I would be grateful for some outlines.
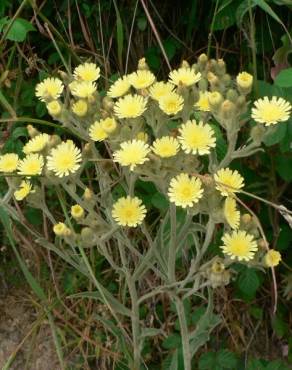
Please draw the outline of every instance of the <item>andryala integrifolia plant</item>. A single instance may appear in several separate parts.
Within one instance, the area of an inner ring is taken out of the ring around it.
[[[288,119],[291,113],[291,103],[276,97],[259,99],[252,103],[248,97],[252,89],[253,77],[247,72],[240,72],[234,81],[228,73],[223,59],[209,60],[203,53],[191,67],[185,60],[179,68],[170,72],[168,81],[159,81],[149,69],[144,59],[140,59],[137,71],[120,77],[113,83],[105,94],[99,92],[100,68],[87,62],[76,67],[72,76],[61,72],[62,79],[55,77],[47,78],[36,86],[36,96],[46,104],[49,114],[64,130],[64,135],[41,133],[35,127],[27,126],[31,139],[24,145],[21,159],[14,153],[2,154],[0,160],[0,171],[7,174],[8,191],[2,202],[11,215],[15,215],[13,199],[41,209],[50,223],[51,234],[46,238],[40,234],[35,235],[39,244],[52,250],[87,277],[93,286],[108,318],[115,323],[118,334],[112,346],[126,349],[121,356],[131,369],[141,369],[146,360],[141,354],[146,337],[157,336],[162,340],[167,334],[161,322],[150,325],[141,318],[141,306],[157,302],[164,293],[175,307],[180,329],[184,369],[190,370],[193,357],[199,347],[205,343],[211,330],[219,323],[219,318],[212,313],[212,290],[229,284],[233,275],[232,264],[236,262],[260,268],[277,266],[281,259],[280,253],[269,249],[257,222],[239,198],[245,184],[243,175],[229,167],[233,160],[251,155],[260,150],[262,141],[275,127]],[[92,249],[104,257],[124,290],[119,294],[114,294],[97,279],[90,255]],[[191,301],[199,293],[209,301],[207,310],[200,324],[195,329],[188,324],[184,302]],[[140,181],[154,184],[159,194],[168,200],[166,209],[158,210],[145,205],[139,191]],[[250,106],[253,123],[245,143],[238,145],[238,134],[250,119]],[[222,233],[220,256],[213,255],[207,250],[218,233]],[[58,209],[52,209],[48,200],[48,190],[55,193],[60,205]],[[218,147],[218,137],[225,138],[228,149],[222,154]],[[99,316],[106,332],[114,334],[107,326],[107,321]]]

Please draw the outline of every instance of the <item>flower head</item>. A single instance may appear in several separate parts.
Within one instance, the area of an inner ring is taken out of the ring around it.
[[[48,134],[44,133],[40,134],[39,134],[28,141],[23,148],[23,152],[26,154],[39,152],[43,150],[49,142],[50,137]]]
[[[17,165],[18,173],[18,174],[22,175],[27,176],[41,175],[43,166],[44,164],[43,156],[42,156],[38,154],[32,153],[27,155],[24,159],[18,162],[18,167]]]
[[[108,138],[108,134],[104,129],[102,125],[101,121],[95,121],[89,128],[89,134],[90,138],[94,141],[100,141],[100,142]]]
[[[33,191],[32,190],[32,186],[30,182],[26,181],[22,181],[18,189],[14,192],[14,196],[17,201],[20,201],[24,199],[30,193],[35,192]]]
[[[76,204],[71,207],[71,214],[74,219],[78,220],[82,218],[83,218],[84,214],[84,210],[80,205]]]
[[[55,235],[60,236],[65,236],[67,232],[68,228],[67,227],[64,223],[60,222],[56,224],[55,224],[53,228],[53,230],[55,234]]]
[[[214,179],[216,183],[216,189],[220,191],[221,195],[226,196],[233,194],[239,191],[244,185],[244,180],[237,170],[232,171],[232,170],[228,168],[224,168],[217,171],[218,172],[214,175]]]
[[[152,149],[155,154],[163,158],[171,157],[176,155],[179,150],[179,144],[178,140],[170,136],[164,136],[164,137],[157,139],[153,142],[153,147]]]
[[[114,106],[114,112],[117,117],[122,119],[123,118],[135,118],[141,116],[146,109],[147,99],[146,99],[141,96],[129,94],[117,100]]]
[[[174,92],[171,92],[161,97],[158,102],[161,110],[168,115],[174,115],[176,114],[183,109],[184,99],[178,94]]]
[[[240,213],[237,209],[236,207],[236,203],[235,199],[231,197],[227,197],[224,204],[224,215],[227,222],[232,229],[238,229],[240,220]]]
[[[237,75],[236,80],[238,87],[245,90],[250,89],[253,83],[253,76],[250,74],[246,72],[242,72]]]
[[[128,197],[123,197],[118,200],[114,205],[112,211],[112,215],[115,220],[120,226],[124,226],[135,227],[141,224],[145,217],[146,213],[146,209],[142,202],[139,198],[127,196]]]
[[[267,126],[276,124],[280,122],[283,122],[288,120],[290,116],[292,107],[290,103],[282,98],[278,98],[273,96],[271,100],[267,97],[265,97],[254,102],[254,106],[256,106],[252,108],[252,117],[256,122],[263,123]]]
[[[100,121],[101,125],[105,132],[109,134],[114,132],[115,131],[117,127],[117,123],[115,119],[111,117],[106,117],[108,118],[103,119]]]
[[[143,89],[148,87],[154,83],[155,79],[155,77],[153,73],[148,70],[139,70],[129,75],[129,81],[132,86],[136,89]]]
[[[72,140],[68,140],[61,143],[51,150],[49,155],[47,158],[47,165],[48,169],[54,172],[56,176],[60,177],[67,176],[75,172],[79,169],[81,160],[81,153],[80,149],[76,147]]]
[[[19,158],[17,154],[13,153],[6,153],[8,154],[1,155],[0,158],[0,172],[4,172],[9,173],[13,172],[17,169]]]
[[[72,112],[79,117],[84,117],[87,113],[88,109],[88,105],[86,101],[84,100],[77,100],[72,106]]]
[[[134,170],[137,165],[142,164],[149,160],[147,156],[150,151],[149,145],[143,141],[134,139],[134,140],[121,143],[121,149],[117,150],[113,155],[115,161],[119,163],[122,166],[129,166],[131,171]]]
[[[128,77],[127,75],[120,78],[113,83],[109,89],[107,93],[108,96],[112,98],[118,98],[126,94],[130,88],[131,86],[130,82],[129,81],[129,75]]]
[[[95,65],[97,64],[91,63],[84,63],[75,68],[74,73],[74,78],[77,80],[85,81],[89,82],[93,82],[97,80],[100,76],[100,68]]]
[[[235,259],[239,261],[248,261],[253,259],[255,254],[258,249],[257,243],[252,235],[245,232],[247,231],[237,230],[239,231],[234,231],[230,234],[226,233],[223,235],[222,240],[224,244],[221,248],[224,254],[228,255],[233,260]]]
[[[96,91],[96,85],[94,82],[86,81],[83,81],[75,83],[71,89],[72,95],[73,95],[80,98],[86,99],[91,98]]]
[[[62,107],[58,100],[54,100],[46,104],[47,108],[47,109],[50,115],[55,116],[59,115],[62,109]]]
[[[45,102],[59,98],[63,91],[64,86],[61,80],[57,78],[46,78],[45,80],[40,83],[36,85],[36,95],[41,101]]]
[[[272,267],[277,266],[280,262],[282,258],[281,259],[281,254],[277,251],[273,249],[270,249],[265,255],[263,259],[264,263],[267,267]]]
[[[174,70],[169,74],[169,82],[177,86],[181,85],[190,86],[198,82],[201,78],[201,74],[200,72],[196,73],[195,69],[184,67]]]
[[[214,136],[214,132],[210,125],[206,124],[203,124],[203,122],[196,123],[196,120],[190,120],[183,124],[179,130],[180,135],[178,138],[181,144],[183,150],[187,153],[197,154],[202,155],[210,153],[211,148],[216,146],[216,140]]]
[[[210,111],[209,98],[209,94],[211,94],[207,91],[203,91],[205,92],[200,91],[199,95],[199,99],[194,105],[196,109],[200,111],[208,112]]]
[[[162,97],[171,93],[174,91],[175,87],[174,85],[168,82],[155,82],[149,89],[149,94],[151,98],[157,101],[159,101]]]
[[[177,176],[171,180],[168,192],[169,197],[171,202],[177,206],[181,206],[182,208],[191,207],[201,199],[203,195],[202,183],[200,179],[194,177],[190,177],[186,173],[182,173]]]

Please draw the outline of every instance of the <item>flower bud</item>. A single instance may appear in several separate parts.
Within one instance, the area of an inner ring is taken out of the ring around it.
[[[237,98],[236,103],[236,107],[241,111],[246,108],[246,100],[245,96],[241,95]]]
[[[281,254],[277,251],[273,249],[270,249],[266,254],[263,259],[265,266],[269,267],[273,267],[277,266],[280,262],[282,258],[281,259]]]
[[[76,220],[79,220],[83,218],[84,216],[84,210],[80,205],[76,204],[71,207],[71,213],[72,217]]]
[[[38,135],[40,132],[35,128],[31,125],[27,125],[27,130],[30,137],[32,138]]]
[[[267,250],[268,246],[268,244],[264,239],[260,239],[258,242],[258,247],[263,250]]]
[[[62,107],[60,103],[56,100],[54,100],[50,102],[46,105],[48,111],[51,116],[57,116],[61,113]]]
[[[230,273],[227,269],[226,271],[224,265],[220,260],[216,260],[216,262],[215,260],[209,269],[208,268],[207,275],[208,279],[213,289],[221,286],[225,286],[229,284],[230,280]]]
[[[198,81],[198,86],[199,90],[205,92],[203,91],[207,91],[208,87],[208,82],[205,78],[201,78],[199,82]]]
[[[190,68],[190,64],[185,60],[183,60],[181,64],[181,68]]]
[[[144,57],[140,59],[139,58],[138,65],[138,70],[149,70],[149,67],[146,61],[145,57]]]
[[[93,196],[93,194],[92,190],[87,187],[84,192],[83,196],[85,200],[91,200]]]
[[[218,110],[218,109],[223,101],[223,97],[220,92],[216,91],[209,93],[208,97],[209,103],[211,110]]]
[[[146,144],[148,140],[148,134],[145,132],[141,131],[136,135],[136,139],[139,140],[144,141]]]
[[[198,64],[201,69],[204,69],[208,61],[208,58],[206,54],[204,53],[202,53],[198,58]]]
[[[102,101],[102,105],[105,110],[110,111],[113,109],[114,103],[112,99],[110,97],[106,96],[107,97],[104,97]]]
[[[87,244],[88,243],[92,242],[95,238],[95,234],[93,230],[89,227],[83,227],[81,231],[81,240]]]
[[[245,95],[251,92],[253,81],[253,76],[250,74],[246,72],[241,72],[243,73],[239,73],[236,78],[237,86],[240,93]]]
[[[87,113],[88,109],[88,105],[86,101],[80,99],[72,105],[72,112],[78,116],[79,117],[84,117]]]
[[[230,120],[234,118],[236,113],[236,109],[235,105],[232,101],[228,100],[225,100],[222,104],[220,109],[220,113],[221,115],[223,120]]]
[[[252,139],[255,143],[260,144],[262,142],[266,131],[263,125],[257,125],[253,127],[252,128],[250,134],[250,135]]]
[[[53,230],[55,234],[55,235],[60,236],[64,236],[65,234],[65,230],[66,232],[67,227],[64,223],[60,222],[58,223],[53,226]]]
[[[210,71],[214,72],[216,68],[217,64],[217,61],[214,59],[210,59],[207,64],[207,70]]]
[[[236,103],[238,96],[238,92],[237,94],[236,90],[232,89],[229,89],[226,94],[226,99],[230,100],[231,101],[234,103]]]
[[[223,76],[226,72],[226,65],[223,59],[218,59],[215,71],[218,76]]]
[[[231,82],[231,76],[228,74],[224,74],[221,79],[221,81],[225,86],[229,86]]]
[[[251,215],[247,213],[246,213],[241,216],[241,220],[243,224],[248,225],[250,222],[251,224],[252,219]]]

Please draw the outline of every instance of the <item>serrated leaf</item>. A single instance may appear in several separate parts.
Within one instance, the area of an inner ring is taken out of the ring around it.
[[[225,349],[218,352],[216,358],[217,356],[217,361],[219,365],[225,369],[235,369],[237,364],[237,359],[236,355],[232,352],[226,349]]]
[[[282,70],[277,76],[275,80],[275,84],[281,87],[291,87],[292,85],[292,68],[288,68],[283,70]]]
[[[6,39],[13,41],[19,42],[23,42],[26,38],[27,37],[27,33],[32,31],[36,31],[35,27],[29,22],[26,20],[21,18],[17,18],[13,23],[6,36]],[[9,26],[9,23],[6,25]],[[5,29],[4,27],[4,31],[5,33]]]
[[[208,353],[203,353],[200,357],[199,361],[198,366],[200,370],[209,370],[215,367],[216,365],[216,353],[212,352],[206,352]]]
[[[280,123],[273,127],[269,127],[264,137],[263,142],[264,142],[266,146],[271,146],[276,144],[280,142],[286,136],[287,130],[287,123]]]
[[[239,276],[238,281],[238,285],[241,291],[249,296],[254,294],[259,287],[260,285],[260,281],[255,270],[251,268],[246,268]]]

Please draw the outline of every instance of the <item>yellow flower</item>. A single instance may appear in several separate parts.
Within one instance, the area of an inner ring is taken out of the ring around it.
[[[104,129],[102,125],[101,121],[95,121],[89,128],[89,134],[90,138],[94,141],[102,141],[108,138],[108,134]]]
[[[247,90],[251,88],[253,83],[253,76],[250,74],[246,72],[242,72],[237,75],[236,80],[238,87],[242,89]]]
[[[79,117],[83,117],[87,114],[88,108],[87,102],[83,100],[77,100],[72,106],[72,112]]]
[[[24,199],[30,193],[35,192],[33,191],[32,190],[32,186],[30,182],[26,181],[22,181],[19,187],[19,189],[14,192],[14,196],[17,201],[20,201]]]
[[[190,120],[183,124],[179,130],[180,135],[178,138],[181,144],[183,150],[187,153],[197,154],[202,155],[210,153],[211,148],[216,147],[216,140],[214,136],[214,132],[210,125],[200,122],[197,124],[195,120]]]
[[[279,252],[273,249],[270,249],[266,254],[263,259],[264,262],[267,267],[273,267],[279,265],[280,261],[282,260],[281,255]]]
[[[50,115],[55,116],[59,115],[61,111],[62,108],[61,105],[58,100],[53,100],[47,104],[47,109]]]
[[[23,160],[19,161],[17,168],[20,175],[28,176],[41,175],[44,162],[43,158],[41,155],[32,153],[33,154],[28,154]]]
[[[201,92],[200,90],[199,96],[199,100],[195,103],[194,107],[200,111],[208,112],[210,111],[209,98],[209,92],[205,91],[206,92]]]
[[[244,186],[244,180],[237,170],[232,171],[232,170],[228,168],[223,168],[225,169],[221,169],[214,175],[214,179],[216,183],[216,189],[220,191],[221,195],[226,196],[228,196],[237,192]]]
[[[26,154],[39,152],[43,150],[49,142],[50,137],[48,134],[44,133],[40,134],[39,134],[28,141],[23,148],[23,152]]]
[[[222,95],[217,91],[213,91],[215,92],[209,92],[208,96],[208,100],[209,106],[211,109],[218,109],[221,104],[223,101],[224,100]]]
[[[282,98],[278,98],[273,96],[271,100],[267,97],[265,97],[254,102],[254,106],[256,106],[252,108],[252,117],[256,122],[263,123],[267,126],[276,124],[280,122],[283,122],[288,120],[290,116],[292,107],[290,103]]]
[[[82,81],[75,84],[74,85],[71,90],[72,94],[73,95],[77,97],[85,99],[86,98],[91,98],[96,91],[96,84],[92,82],[86,81]]]
[[[84,210],[80,205],[76,204],[71,207],[71,214],[74,219],[78,220],[82,218],[83,218],[84,214]]]
[[[153,73],[148,70],[139,70],[129,75],[129,81],[132,86],[136,89],[144,89],[148,87],[154,83],[155,79],[155,77]]]
[[[91,63],[84,63],[75,68],[74,73],[74,77],[77,81],[78,80],[89,82],[93,82],[99,79],[100,75],[100,68],[95,65],[97,64]]]
[[[146,213],[146,209],[142,202],[139,198],[127,196],[128,197],[123,197],[118,200],[114,205],[112,211],[112,215],[115,220],[120,226],[124,226],[135,227],[141,224],[145,217]]]
[[[64,223],[60,222],[58,223],[53,226],[53,230],[56,235],[58,236],[62,236],[66,235],[66,232],[68,228],[67,227]]]
[[[237,209],[236,207],[236,203],[235,199],[231,197],[227,197],[224,204],[224,215],[227,222],[229,224],[232,229],[238,229],[240,220],[240,213]]]
[[[233,260],[235,259],[239,261],[248,261],[253,259],[255,254],[258,249],[257,243],[252,235],[245,232],[247,231],[237,230],[239,231],[234,231],[230,234],[226,233],[223,235],[222,240],[224,244],[221,248],[224,254],[228,255]]]
[[[200,72],[196,73],[195,69],[183,67],[176,70],[173,70],[169,75],[169,79],[170,83],[171,83],[178,86],[181,85],[190,86],[198,82],[201,78],[201,74]]]
[[[152,149],[155,154],[163,158],[171,157],[176,155],[179,150],[179,142],[175,138],[168,136],[164,136],[164,137],[157,139],[153,142],[153,147]]]
[[[134,139],[134,140],[121,143],[121,149],[113,153],[114,160],[122,166],[129,166],[131,171],[134,170],[137,165],[142,164],[149,160],[147,156],[150,151],[149,145],[143,141]]]
[[[121,98],[115,103],[114,107],[114,111],[117,117],[120,118],[135,118],[141,116],[146,109],[147,99],[143,98],[142,96],[136,95],[131,95],[129,94]]]
[[[90,188],[86,187],[84,191],[84,192],[83,196],[85,200],[91,200],[93,196],[93,192]]]
[[[117,127],[117,123],[115,119],[111,117],[110,117],[103,119],[100,121],[101,125],[105,132],[109,134],[114,132],[115,131]]]
[[[176,114],[183,109],[184,100],[181,96],[174,92],[171,92],[161,97],[158,102],[161,110],[168,115],[174,115]]]
[[[159,101],[163,96],[168,95],[168,94],[173,92],[175,88],[172,83],[166,82],[168,83],[162,82],[155,82],[149,89],[149,94],[151,98],[157,101]]]
[[[171,180],[168,192],[169,197],[171,202],[177,206],[181,206],[182,208],[191,207],[201,199],[203,195],[202,183],[200,179],[193,177],[189,177],[186,173],[182,173],[177,176]]]
[[[127,93],[131,86],[129,81],[129,77],[127,75],[120,78],[113,83],[109,89],[107,93],[108,96],[112,98],[117,98],[122,96],[126,94]]]
[[[80,163],[82,159],[81,157],[81,153],[80,149],[76,147],[72,140],[68,140],[60,143],[57,147],[52,149],[47,159],[47,165],[48,169],[54,172],[56,176],[60,177],[67,176],[71,174],[76,172],[80,167]]]
[[[44,81],[36,85],[36,95],[41,101],[46,102],[50,100],[55,100],[60,97],[63,91],[64,86],[61,80],[57,78],[46,78]]]
[[[3,172],[10,173],[16,170],[17,168],[18,163],[19,159],[18,155],[14,153],[6,153],[8,154],[1,155],[0,158],[0,172]]]

